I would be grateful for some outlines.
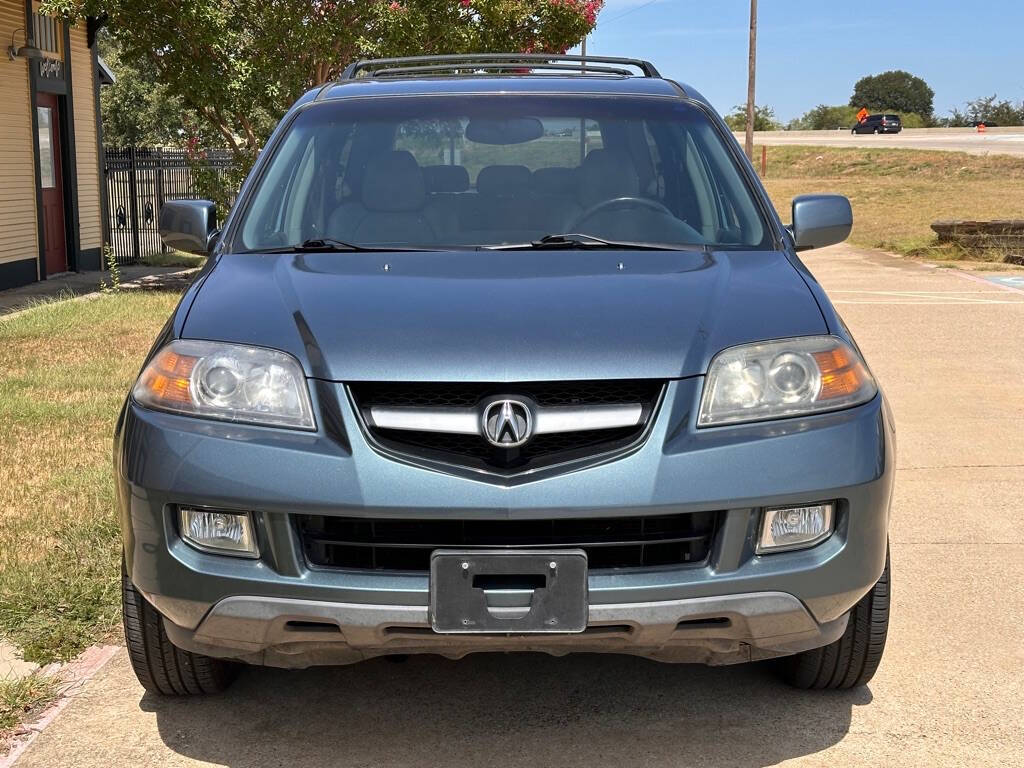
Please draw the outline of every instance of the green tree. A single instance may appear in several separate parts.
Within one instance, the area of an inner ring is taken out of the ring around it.
[[[241,165],[248,167],[276,122],[301,92],[338,76],[348,62],[364,57],[494,51],[561,52],[578,43],[593,27],[604,0],[345,0],[44,0],[44,10],[68,18],[103,17],[119,49],[120,61],[144,73],[152,73],[170,99],[176,100],[184,114],[197,117],[196,135],[210,131],[235,152]]]
[[[966,111],[963,117],[963,124],[970,125],[977,123],[989,123],[1000,126],[1018,126],[1024,124],[1024,102],[1017,106],[1008,100],[999,100],[994,93],[992,96],[979,98],[966,103]]]
[[[781,129],[781,125],[776,118],[774,109],[765,105],[755,107],[754,131],[769,131]],[[740,131],[745,130],[746,122],[746,105],[737,105],[732,113],[728,114],[724,119],[729,128],[734,131]]]
[[[855,85],[849,106],[857,108],[866,107],[869,111],[878,112],[885,109],[898,113],[910,113],[919,115],[923,120],[928,121],[932,118],[934,92],[923,79],[901,70],[892,70],[860,79]]]
[[[836,106],[821,104],[806,112],[803,116],[790,122],[787,127],[791,130],[833,130],[839,128],[848,128],[856,122],[856,114],[859,108],[842,105]]]
[[[159,82],[152,68],[135,66],[123,60],[117,42],[108,34],[101,33],[99,40],[99,52],[104,61],[116,76],[116,83],[102,88],[100,100],[105,144],[113,146],[143,145],[158,146],[178,146],[185,142],[187,115],[179,99],[168,92],[167,86]]]

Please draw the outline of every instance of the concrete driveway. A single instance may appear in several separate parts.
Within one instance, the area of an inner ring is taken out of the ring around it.
[[[871,687],[849,692],[800,693],[782,686],[761,666],[716,669],[663,665],[626,657],[472,656],[458,663],[424,656],[400,665],[380,660],[349,667],[302,671],[246,670],[228,695],[204,700],[165,700],[142,694],[122,650],[24,754],[17,766],[234,766],[633,766],[761,766],[791,760],[793,765],[1021,765],[1024,760],[1024,357],[1024,291],[841,246],[808,256],[807,262],[835,299],[895,405],[899,431],[897,488],[891,537],[895,604],[887,654]]]

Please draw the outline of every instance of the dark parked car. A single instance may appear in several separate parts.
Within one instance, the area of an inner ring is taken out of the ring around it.
[[[902,123],[899,115],[891,114],[883,115],[870,115],[863,121],[857,123],[851,127],[851,134],[863,134],[900,133],[902,129]]]
[[[849,201],[829,194],[797,197],[785,227],[727,126],[696,89],[661,77],[649,62],[608,57],[493,55],[361,62],[299,99],[270,138],[221,229],[209,201],[167,201],[160,214],[161,236],[174,248],[209,254],[208,262],[160,334],[119,417],[114,456],[124,544],[124,623],[131,662],[147,691],[190,695],[223,689],[238,662],[286,667],[347,663],[387,654],[433,653],[455,658],[479,651],[618,652],[670,662],[725,664],[777,658],[784,678],[801,688],[849,688],[871,680],[884,649],[889,609],[888,521],[894,462],[893,416],[853,338],[797,252],[843,241],[853,225]],[[556,136],[567,125],[586,125],[573,136]]]

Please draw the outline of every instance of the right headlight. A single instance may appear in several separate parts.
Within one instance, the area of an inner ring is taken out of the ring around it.
[[[869,401],[877,392],[876,384],[857,352],[843,340],[832,336],[812,336],[743,345],[723,350],[712,360],[705,382],[697,426],[713,426],[805,415],[849,407]]]
[[[194,340],[174,340],[158,351],[141,373],[132,391],[133,398],[143,406],[192,416],[278,427],[313,430],[315,426],[306,380],[299,362],[292,355],[276,350],[237,344]]]

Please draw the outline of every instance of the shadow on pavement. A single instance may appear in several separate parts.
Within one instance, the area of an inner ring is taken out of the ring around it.
[[[560,658],[537,654],[476,654],[456,662],[433,656],[413,657],[400,665],[381,658],[351,666],[292,671],[246,668],[227,695],[203,699],[163,699],[146,694],[139,703],[144,711],[155,713],[161,738],[171,750],[193,759],[238,768],[247,766],[620,765],[683,765],[762,766],[821,751],[842,739],[850,727],[852,708],[872,701],[869,690],[810,692],[794,691],[776,680],[764,665],[718,668],[663,664],[626,656],[576,655]]]

